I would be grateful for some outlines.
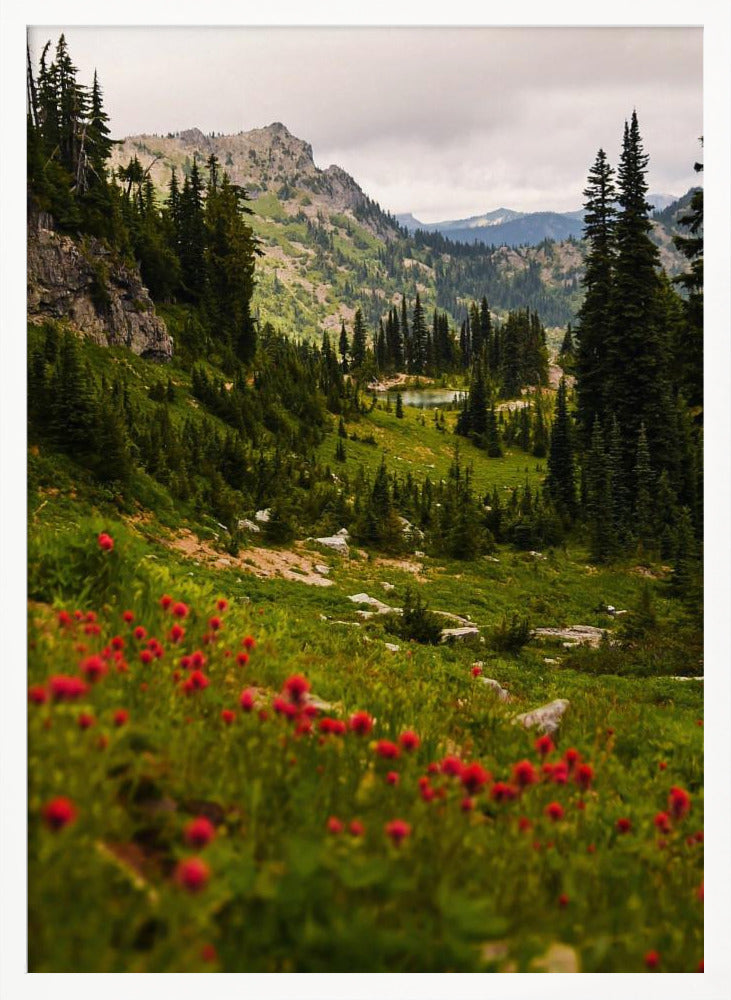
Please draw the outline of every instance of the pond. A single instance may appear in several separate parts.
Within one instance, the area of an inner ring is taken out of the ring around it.
[[[425,389],[400,389],[402,400],[404,405],[427,409],[448,406],[454,402],[459,402],[465,396],[465,392],[458,389],[429,388]],[[398,388],[394,388],[387,392],[377,392],[377,398],[384,401],[390,397],[392,405],[395,405]]]

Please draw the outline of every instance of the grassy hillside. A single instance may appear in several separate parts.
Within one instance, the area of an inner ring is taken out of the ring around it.
[[[174,499],[163,483],[139,472],[123,498],[45,442],[34,442],[29,458],[30,971],[695,971],[702,960],[703,684],[670,676],[700,674],[700,636],[693,609],[670,595],[666,568],[653,563],[591,566],[580,536],[556,550],[534,554],[503,547],[470,563],[412,552],[392,556],[352,544],[346,558],[303,538],[277,548],[252,533],[233,556],[214,514]],[[446,476],[455,436],[434,429],[432,414],[407,407],[403,420],[381,408],[347,422],[347,472],[386,463],[421,480]],[[83,355],[99,380],[121,370],[135,405],[156,412],[150,389],[168,375],[177,388],[170,418],[218,421],[191,393],[188,373],[87,344]],[[398,615],[361,616],[351,596],[364,593],[398,609],[408,601],[407,589],[418,592],[431,608],[474,621],[480,635],[456,645],[425,645],[405,639]],[[464,442],[460,449],[480,492],[540,480],[540,463],[518,451],[495,460]],[[523,638],[504,648],[513,615],[533,628],[591,625],[606,629],[609,641],[592,650]],[[551,748],[513,718],[557,698],[570,702]],[[317,448],[322,462],[331,462],[339,435],[333,418]],[[481,676],[498,681],[511,699],[503,702]],[[82,678],[75,695],[60,677]],[[607,604],[629,614],[612,618]]]

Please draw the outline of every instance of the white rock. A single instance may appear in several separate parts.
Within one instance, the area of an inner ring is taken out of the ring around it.
[[[259,525],[249,519],[243,519],[238,521],[237,526],[240,531],[244,530],[248,531],[252,533],[260,533],[261,529]]]
[[[400,650],[400,646],[392,643],[386,642],[384,644],[386,649],[393,652],[396,652]]]
[[[350,538],[348,530],[345,528],[341,528],[337,533],[336,531],[336,536],[338,536],[348,539],[346,538]]]
[[[479,636],[479,629],[475,626],[457,628],[443,629],[441,633],[441,643],[447,643],[457,641],[462,641]]]
[[[503,688],[497,680],[479,675],[477,680],[489,687],[494,691],[501,702],[506,702],[511,700],[511,696],[507,690]]]
[[[349,548],[345,537],[338,535],[333,536],[329,536],[312,539],[317,543],[323,546],[331,549],[342,555],[348,556],[349,552]]]
[[[420,558],[424,557],[425,553],[424,552],[420,550],[416,550],[414,553],[415,556]]]
[[[314,567],[315,571],[320,574],[325,576],[329,575],[330,571],[330,567],[326,565],[322,564],[316,564]]]
[[[255,516],[255,520],[260,523],[269,523],[271,513],[270,509],[265,509],[256,512]]]
[[[544,663],[551,665],[555,665],[559,663],[560,661],[554,658],[546,658],[548,657],[544,658]]]
[[[365,593],[359,593],[354,595],[349,595],[349,600],[356,604],[364,604],[374,608],[380,614],[386,614],[392,612],[394,609],[377,599],[372,597]]]
[[[607,631],[597,627],[585,625],[574,625],[567,628],[537,628],[532,631],[532,636],[537,639],[561,639],[573,645],[583,644],[595,647],[600,644]]]
[[[557,699],[545,705],[528,712],[519,714],[513,719],[513,723],[520,723],[526,728],[536,727],[548,734],[554,733],[558,728],[562,717],[570,703],[565,699]]]
[[[391,583],[387,582],[382,582],[382,586],[385,591],[390,592],[394,590],[395,590],[395,586]]]

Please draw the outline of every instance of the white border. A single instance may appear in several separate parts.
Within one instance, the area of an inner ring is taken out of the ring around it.
[[[705,268],[707,313],[706,420],[706,850],[710,875],[706,889],[706,974],[693,980],[632,974],[595,975],[590,987],[575,977],[534,981],[521,975],[492,978],[463,974],[456,986],[432,975],[296,975],[292,977],[219,975],[207,982],[181,974],[169,974],[168,990],[181,1000],[198,997],[205,988],[220,998],[239,995],[321,997],[324,991],[347,997],[371,1000],[375,990],[386,996],[438,1000],[455,987],[465,998],[483,996],[569,998],[624,995],[668,1000],[676,996],[715,999],[727,996],[731,973],[728,921],[731,892],[731,777],[731,659],[728,632],[731,498],[729,468],[730,308],[729,121],[730,16],[723,3],[704,0],[694,2],[617,0],[603,10],[611,19],[592,17],[585,2],[559,0],[550,4],[522,0],[486,10],[483,4],[453,1],[446,7],[438,3],[331,2],[261,2],[257,5],[210,0],[204,4],[190,0],[130,0],[121,7],[105,7],[90,1],[5,3],[1,24],[2,144],[0,154],[0,380],[0,601],[2,657],[0,788],[0,996],[4,1000],[53,996],[113,1000],[132,991],[143,1000],[159,990],[152,975],[139,975],[132,982],[116,976],[70,974],[26,975],[25,821],[25,589],[25,200],[24,37],[26,24],[119,24],[125,14],[127,24],[374,25],[439,25],[447,12],[450,25],[573,25],[704,25],[706,248]]]

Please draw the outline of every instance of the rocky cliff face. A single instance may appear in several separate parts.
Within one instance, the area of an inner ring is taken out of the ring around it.
[[[173,355],[173,342],[164,323],[154,312],[154,306],[138,272],[124,265],[99,241],[87,238],[81,243],[43,226],[48,222],[43,219],[29,222],[28,238],[27,305],[29,320],[39,322],[48,319],[66,319],[83,334],[101,346],[125,346],[140,356],[166,362]]]

